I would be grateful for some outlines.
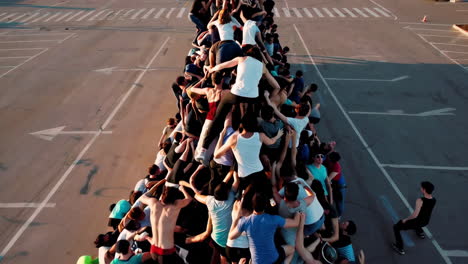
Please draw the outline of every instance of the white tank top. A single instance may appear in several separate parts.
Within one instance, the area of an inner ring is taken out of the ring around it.
[[[259,156],[262,143],[260,139],[259,133],[255,133],[249,138],[245,138],[239,134],[237,137],[237,143],[233,151],[235,157],[238,164],[238,173],[240,178],[243,178],[252,174],[256,172],[263,170],[263,166],[260,160]]]
[[[249,56],[242,62],[238,64],[237,69],[237,74],[236,81],[231,90],[231,93],[240,96],[250,98],[255,98],[259,96],[258,85],[263,73],[263,63],[252,57]]]

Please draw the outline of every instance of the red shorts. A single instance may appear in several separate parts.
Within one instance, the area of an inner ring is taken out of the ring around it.
[[[174,254],[176,252],[176,248],[175,247],[170,249],[164,249],[157,247],[151,244],[150,253],[153,253],[159,255],[159,256],[170,255]]]

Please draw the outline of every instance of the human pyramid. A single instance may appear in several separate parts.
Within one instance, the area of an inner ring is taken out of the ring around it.
[[[128,199],[121,200],[111,206],[108,224],[112,231],[97,236],[95,244],[99,251],[99,257],[94,263],[269,263],[365,263],[362,250],[356,258],[350,237],[356,233],[356,226],[353,221],[338,221],[343,213],[346,184],[335,142],[320,142],[316,127],[320,120],[320,103],[313,104],[314,93],[319,89],[316,84],[305,85],[302,71],[291,74],[287,59],[288,47],[281,46],[272,10],[275,4],[273,0],[194,0],[189,17],[198,29],[187,58],[183,76],[178,77],[172,87],[178,107],[178,114],[168,120],[161,136],[155,162],[149,167],[147,176],[137,182]]]

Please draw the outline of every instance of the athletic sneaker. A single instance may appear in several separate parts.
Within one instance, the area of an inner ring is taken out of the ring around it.
[[[405,254],[405,251],[397,246],[395,243],[392,243],[392,247],[398,254],[403,255]]]
[[[204,162],[206,158],[205,155],[206,157],[206,150],[205,148],[201,148],[201,149],[198,154],[195,158],[196,161],[200,163],[204,163]]]
[[[426,236],[425,236],[424,232],[418,233],[417,231],[416,234],[420,239],[425,239]]]

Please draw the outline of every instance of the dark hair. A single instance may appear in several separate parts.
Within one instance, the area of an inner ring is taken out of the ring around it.
[[[187,82],[186,81],[184,76],[180,76],[176,78],[176,83],[179,85],[183,85]]]
[[[152,175],[156,174],[159,170],[159,168],[156,164],[152,164],[148,169],[148,172],[151,176]]]
[[[264,105],[261,109],[261,118],[266,121],[270,120],[273,116],[274,112],[273,106],[272,108],[270,105]]]
[[[301,116],[305,116],[309,112],[310,108],[308,104],[306,103],[300,103],[298,107],[299,107],[298,115],[299,114]]]
[[[303,76],[303,72],[301,70],[297,70],[299,71],[296,71],[296,77],[302,77]]]
[[[211,76],[211,77],[213,84],[218,84],[218,85],[222,83],[223,77],[224,77],[222,72],[220,71],[216,71],[218,72],[214,72]]]
[[[256,193],[253,197],[252,201],[253,209],[257,212],[264,212],[265,209],[267,204],[267,199],[264,197],[265,196],[259,193]]]
[[[179,192],[177,188],[165,186],[161,195],[161,199],[163,203],[167,205],[174,204],[174,203],[177,199],[178,195]]]
[[[310,91],[315,92],[316,92],[318,88],[317,84],[313,83],[311,85],[310,83],[309,89]]]
[[[287,201],[293,201],[297,200],[298,192],[299,192],[299,188],[297,184],[292,182],[290,182],[286,184],[284,188],[284,197],[285,197]]]
[[[244,46],[243,49],[245,56],[249,56],[254,58],[261,62],[262,62],[263,58],[261,51],[258,47],[253,45],[248,44]]]
[[[171,140],[172,139],[168,138],[164,141],[163,148],[164,152],[167,154],[171,148],[172,144]]]
[[[115,203],[111,204],[109,207],[109,211],[112,212],[116,205]],[[131,194],[133,194],[133,191],[131,191]]]
[[[283,52],[289,52],[290,50],[291,49],[287,46],[286,46],[283,48]]]
[[[346,231],[348,235],[354,235],[356,233],[357,229],[356,224],[355,225],[354,221],[350,220],[348,221],[348,225],[345,231]]]
[[[421,181],[421,187],[427,192],[425,193],[432,194],[432,191],[433,193],[435,187],[434,186],[431,182],[427,181],[423,181],[422,183]]]
[[[177,132],[174,133],[174,140],[178,141],[179,142],[182,140],[183,136],[183,134],[182,133],[177,131]]]
[[[129,213],[129,217],[132,219],[137,220],[142,219],[145,215],[144,211],[139,207],[134,207],[130,209]]]
[[[255,132],[257,129],[257,121],[255,116],[251,114],[246,114],[242,117],[241,122],[242,128],[249,132]]]
[[[135,220],[131,220],[125,225],[125,229],[129,231],[134,231],[138,230],[141,226],[139,222]]]
[[[142,194],[142,192],[140,191],[133,191],[130,193],[129,202],[132,206],[139,198]]]
[[[341,158],[340,154],[339,153],[334,151],[335,152],[331,152],[328,156],[328,158],[329,158],[331,162],[338,162]]]
[[[125,240],[119,240],[116,244],[116,252],[119,253],[124,254],[122,255],[128,254],[128,252],[130,245],[129,241]]]
[[[97,248],[98,248],[104,245],[105,241],[104,242],[104,237],[107,235],[103,234],[99,234],[94,242],[94,243],[96,247]]]
[[[225,201],[228,199],[229,195],[229,190],[230,192],[229,186],[224,182],[220,182],[216,187],[214,191],[214,198],[219,201]]]

